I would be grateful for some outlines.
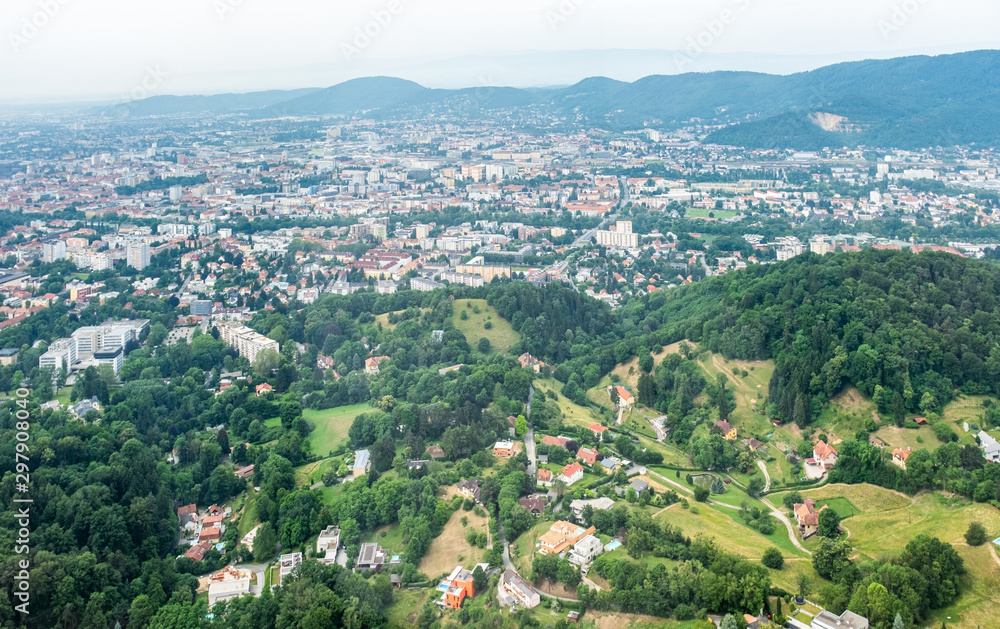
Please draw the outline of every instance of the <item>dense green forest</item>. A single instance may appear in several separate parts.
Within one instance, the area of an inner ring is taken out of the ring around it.
[[[822,258],[808,253],[781,265],[757,266],[665,293],[657,293],[629,303],[619,312],[620,325],[631,323],[663,344],[687,338],[727,357],[754,360],[774,358],[777,366],[770,385],[770,411],[775,417],[807,425],[822,404],[850,382],[901,424],[907,412],[931,413],[940,410],[959,389],[967,393],[1000,392],[1000,271],[994,265],[944,254],[868,250],[858,255],[838,254]]]

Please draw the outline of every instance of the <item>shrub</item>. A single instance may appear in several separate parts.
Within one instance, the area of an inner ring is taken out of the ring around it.
[[[981,546],[989,540],[983,525],[977,522],[972,522],[969,526],[965,534],[966,542],[971,546]]]
[[[762,564],[767,567],[776,570],[782,570],[784,563],[784,559],[780,551],[774,547],[770,547],[765,552],[762,559]]]
[[[694,496],[696,501],[701,502],[705,502],[709,499],[710,492],[708,489],[701,487],[696,487],[694,490]]]

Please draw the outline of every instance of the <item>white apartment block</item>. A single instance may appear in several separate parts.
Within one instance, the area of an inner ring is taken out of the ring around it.
[[[631,221],[618,221],[615,226],[615,230],[598,230],[596,233],[597,244],[601,246],[624,248],[637,248],[639,243],[638,238],[638,234],[633,234]]]
[[[260,352],[269,349],[279,353],[279,343],[260,334],[248,327],[241,325],[227,324],[219,327],[221,339],[227,344],[235,348],[240,355],[245,357],[252,363]]]
[[[42,263],[49,263],[68,258],[67,257],[67,249],[66,242],[62,240],[58,240],[51,242],[44,242],[42,248]]]
[[[485,278],[480,275],[452,272],[441,273],[440,280],[450,282],[448,283],[463,285],[471,287],[479,287],[485,285]]]
[[[150,246],[146,243],[129,243],[126,252],[127,265],[132,267],[138,270],[142,270],[149,266],[150,262]]]

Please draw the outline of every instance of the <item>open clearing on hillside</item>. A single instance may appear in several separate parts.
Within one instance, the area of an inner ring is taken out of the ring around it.
[[[487,532],[487,518],[478,516],[471,511],[465,511],[460,509],[451,516],[441,535],[433,540],[429,549],[419,567],[419,571],[428,576],[431,580],[435,580],[443,574],[450,573],[458,564],[468,568],[473,567],[482,557],[484,550],[471,545],[465,540],[470,528],[479,532]],[[461,524],[462,517],[467,518],[467,527]]]
[[[752,560],[759,560],[763,555],[764,551],[770,547],[778,548],[786,558],[798,556],[779,546],[763,535],[743,525],[722,511],[723,507],[713,508],[707,505],[691,503],[692,509],[672,508],[659,515],[656,519],[678,527],[688,536],[695,537],[701,534],[714,539],[719,547]],[[787,540],[787,532],[784,526],[779,527]],[[739,517],[734,510],[732,516]]]
[[[315,429],[309,434],[310,451],[319,456],[328,456],[337,446],[346,441],[350,427],[356,416],[364,412],[372,410],[366,403],[321,410],[307,409],[303,411],[303,416],[306,420],[315,424]]]
[[[535,404],[541,401],[540,395],[555,392],[558,398],[557,402],[566,424],[574,424],[586,426],[595,422],[599,422],[601,418],[597,416],[589,409],[574,403],[559,392],[563,385],[557,381],[551,378],[547,380],[537,380],[533,383],[536,390]]]
[[[468,343],[473,349],[477,348],[480,338],[486,338],[490,341],[492,350],[505,353],[520,340],[520,336],[507,321],[500,317],[495,309],[487,304],[486,300],[474,300],[461,299],[454,302],[454,312],[453,319],[455,327],[464,334]],[[488,320],[492,324],[492,329],[485,329],[485,325]],[[467,316],[467,320],[462,320],[461,314],[464,310]],[[477,314],[474,309],[480,310]]]

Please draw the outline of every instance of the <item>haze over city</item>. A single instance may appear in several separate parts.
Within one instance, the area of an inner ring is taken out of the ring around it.
[[[451,0],[326,1],[186,0],[135,2],[128,0],[10,0],[0,16],[0,103],[114,99],[135,89],[151,73],[160,77],[150,94],[182,94],[322,87],[360,76],[387,75],[414,80],[429,87],[526,86],[567,85],[595,74],[631,81],[647,75],[696,71],[741,70],[786,74],[843,61],[920,54],[936,54],[1000,47],[1000,36],[994,26],[1000,19],[1000,4],[986,0],[847,0],[836,2],[769,0],[654,1],[648,0],[513,0],[502,2]]]

